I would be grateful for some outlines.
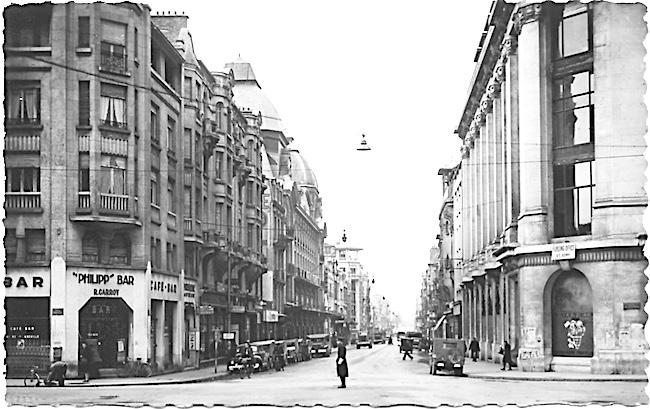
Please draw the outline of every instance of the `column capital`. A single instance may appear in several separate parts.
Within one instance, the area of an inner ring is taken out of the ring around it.
[[[514,31],[518,36],[521,32],[521,28],[526,24],[532,22],[539,21],[542,15],[543,8],[541,3],[533,3],[521,6],[513,16],[514,24]]]
[[[500,85],[503,80],[503,78],[502,77],[499,81],[498,75],[495,71],[495,75],[490,81],[487,88],[487,96],[489,100],[492,100],[498,98],[500,94],[501,90],[501,85]]]

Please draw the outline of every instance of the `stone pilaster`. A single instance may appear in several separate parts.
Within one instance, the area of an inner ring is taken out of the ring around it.
[[[548,220],[549,198],[551,188],[549,178],[551,153],[550,144],[550,113],[547,108],[550,104],[550,92],[548,88],[546,70],[550,59],[547,53],[548,45],[546,40],[547,36],[544,25],[540,23],[541,14],[541,4],[532,4],[521,8],[517,13],[516,25],[520,34],[518,39],[519,109],[519,154],[520,180],[526,182],[520,184],[520,202],[521,206],[518,225],[518,241],[522,244],[539,244],[548,242]]]

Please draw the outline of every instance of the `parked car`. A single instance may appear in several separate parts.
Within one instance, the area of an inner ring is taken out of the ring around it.
[[[231,359],[230,359],[227,366],[227,370],[230,372],[241,369],[243,367],[243,363],[241,354],[244,344],[237,345],[235,356]],[[253,370],[257,371],[261,370],[262,364],[262,358],[258,352],[256,346],[250,345],[253,353]]]
[[[415,349],[420,349],[420,345],[422,338],[422,333],[420,332],[409,331],[404,336],[412,339],[413,347]]]
[[[372,348],[373,346],[372,340],[369,338],[367,334],[359,334],[357,341],[356,348],[359,349],[363,346],[368,346],[366,347]]]
[[[298,348],[298,340],[296,339],[287,339],[289,340],[284,340],[285,346],[286,344],[287,356],[287,361],[291,363],[296,363],[300,361],[299,359]]]
[[[440,370],[453,371],[456,376],[462,376],[464,364],[465,344],[463,340],[435,338],[431,342],[430,363],[429,361],[430,373],[434,375]]]
[[[306,336],[312,343],[310,352],[312,357],[319,356],[325,356],[329,357],[331,355],[331,351],[330,334],[311,334]]]
[[[386,338],[383,332],[375,332],[373,338],[373,343],[376,344],[385,344],[386,342]]]
[[[251,343],[251,347],[253,348],[253,352],[260,357],[260,370],[267,370],[273,368],[273,360],[274,340],[268,340],[264,341],[259,341]]]

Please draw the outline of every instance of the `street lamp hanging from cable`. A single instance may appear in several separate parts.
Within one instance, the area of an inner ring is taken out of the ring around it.
[[[357,151],[367,151],[371,150],[371,149],[368,145],[365,139],[365,134],[362,134],[362,139],[358,148],[357,147]]]

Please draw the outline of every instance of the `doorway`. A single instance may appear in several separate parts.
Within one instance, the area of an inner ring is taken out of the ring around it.
[[[580,272],[576,270],[570,270],[561,273],[553,285],[551,296],[552,330],[552,356],[577,357],[593,357],[593,304],[591,287],[586,277]]]
[[[118,341],[123,349],[121,353],[128,357],[129,355],[129,335],[132,317],[132,309],[120,298],[112,298],[92,297],[79,311],[79,333],[83,340],[89,339],[96,340],[98,352],[102,361],[99,366],[102,368],[112,368],[116,366],[118,358]]]

